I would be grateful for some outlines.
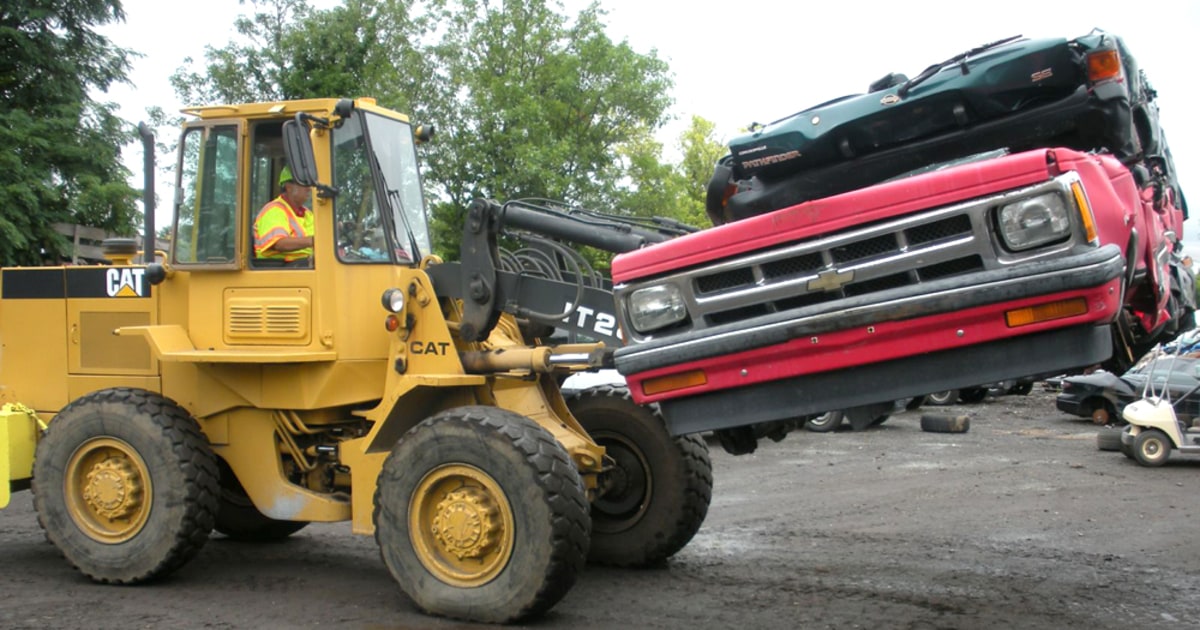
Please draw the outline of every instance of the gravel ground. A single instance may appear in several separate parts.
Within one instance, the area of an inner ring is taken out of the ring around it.
[[[989,399],[979,405],[931,408],[898,414],[882,425],[862,432],[794,433],[780,443],[765,441],[754,454],[732,458],[713,443],[714,498],[706,523],[690,544],[662,568],[635,571],[590,566],[564,601],[530,628],[1084,628],[1200,628],[1200,548],[1195,547],[1197,505],[1188,488],[1200,471],[1200,458],[1173,457],[1162,469],[1144,469],[1118,453],[1097,451],[1094,424],[1056,411],[1053,394],[1038,386],[1031,395]],[[68,566],[41,535],[26,491],[0,514],[0,628],[459,628],[471,625],[421,615],[393,584],[370,537],[353,536],[346,524],[310,526],[283,544],[239,544],[215,535],[194,561],[162,583],[137,587],[92,585]],[[921,432],[921,413],[967,414],[971,431],[960,435]]]

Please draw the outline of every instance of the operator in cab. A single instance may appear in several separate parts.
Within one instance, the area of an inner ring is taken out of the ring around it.
[[[284,166],[279,177],[280,195],[263,206],[256,216],[254,224],[254,245],[256,262],[277,261],[278,265],[290,267],[311,267],[314,227],[314,212],[305,206],[310,196],[310,189],[296,182],[288,166]]]

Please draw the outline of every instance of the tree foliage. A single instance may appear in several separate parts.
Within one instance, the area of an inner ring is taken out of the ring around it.
[[[198,104],[315,97],[373,95],[386,106],[411,112],[416,121],[436,124],[438,137],[424,148],[424,176],[431,202],[435,249],[447,257],[457,257],[462,211],[473,198],[549,198],[606,211],[654,215],[656,206],[675,212],[671,196],[685,193],[676,168],[661,164],[652,136],[667,120],[672,82],[667,65],[653,50],[642,54],[606,35],[602,10],[595,3],[571,16],[554,0],[350,0],[342,7],[315,11],[302,0],[248,0],[254,14],[235,20],[238,39],[221,48],[208,48],[201,68],[192,62],[172,78],[182,99]]]
[[[126,80],[132,52],[117,47],[93,29],[125,18],[120,0],[29,0],[0,4],[0,144],[6,148],[0,152],[0,265],[37,264],[66,253],[67,242],[53,230],[53,223],[79,223],[131,235],[135,223],[137,191],[125,183],[130,174],[121,162],[120,147],[131,139],[134,132],[114,114],[115,105],[94,101],[89,90],[107,90],[112,84]]]

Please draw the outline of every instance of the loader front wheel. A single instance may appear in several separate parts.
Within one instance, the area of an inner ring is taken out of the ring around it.
[[[382,468],[375,495],[376,539],[386,565],[405,593],[421,608],[429,613],[478,622],[503,623],[536,616],[549,609],[567,593],[585,564],[591,528],[583,482],[567,453],[549,433],[527,417],[494,407],[463,407],[438,413],[412,428],[393,448]]]
[[[697,435],[671,437],[657,406],[642,406],[635,403],[625,387],[601,386],[579,392],[567,400],[570,411],[593,439],[606,450],[606,458],[613,465],[602,475],[600,493],[591,506],[593,531],[589,560],[597,563],[621,566],[643,566],[659,563],[682,549],[701,527],[710,504],[712,492],[712,468],[706,443]]]
[[[97,391],[71,403],[55,417],[37,448],[32,488],[39,524],[70,563],[96,582],[127,584],[163,577],[187,563],[207,541],[217,508],[218,478],[216,459],[195,420],[180,405],[155,393],[128,387]]]

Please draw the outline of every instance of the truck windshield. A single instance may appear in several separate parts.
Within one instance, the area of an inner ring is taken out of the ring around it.
[[[408,123],[365,112],[364,115],[351,117],[334,130],[333,173],[334,185],[339,191],[335,202],[337,254],[340,260],[349,263],[414,263],[431,251],[429,235],[412,130]]]

